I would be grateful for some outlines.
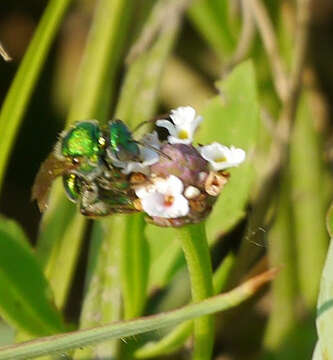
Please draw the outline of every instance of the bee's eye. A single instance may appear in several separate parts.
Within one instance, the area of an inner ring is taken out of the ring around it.
[[[76,202],[78,199],[80,195],[81,187],[81,183],[79,177],[75,174],[71,173],[63,176],[63,183],[66,194],[69,200]]]
[[[97,123],[90,121],[84,121],[76,124],[76,126],[69,130],[62,140],[61,149],[62,155],[72,157],[87,157],[91,158],[96,157],[96,155],[100,154],[101,150],[99,142],[100,135],[100,131]]]

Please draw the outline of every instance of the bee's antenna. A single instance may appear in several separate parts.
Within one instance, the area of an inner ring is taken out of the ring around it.
[[[169,114],[168,113],[166,114],[159,115],[150,120],[147,120],[140,123],[136,126],[132,132],[133,133],[140,129],[143,125],[151,123],[155,123],[156,121],[160,119],[164,119],[165,117],[165,119],[169,118]]]

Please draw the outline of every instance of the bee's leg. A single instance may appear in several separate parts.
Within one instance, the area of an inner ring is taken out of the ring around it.
[[[92,217],[96,217],[105,216],[111,214],[112,212],[108,204],[104,202],[99,199],[99,193],[97,185],[93,182],[87,183],[83,186],[81,194],[80,201],[79,205],[81,214],[87,216]]]

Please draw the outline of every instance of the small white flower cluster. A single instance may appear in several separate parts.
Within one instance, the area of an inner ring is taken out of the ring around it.
[[[158,177],[153,177],[149,184],[138,186],[135,190],[136,196],[140,199],[142,208],[149,216],[173,219],[188,215],[190,210],[189,201],[186,195],[193,186],[189,186],[184,190],[183,182],[176,175],[170,175],[166,178]],[[203,119],[201,116],[197,116],[195,110],[189,106],[184,107],[180,107],[171,111],[170,117],[172,121],[165,119],[156,121],[157,126],[166,128],[170,134],[167,139],[169,144],[182,144],[191,145],[196,129]],[[245,160],[245,151],[234,146],[228,147],[215,142],[206,146],[199,146],[197,149],[200,154],[209,164],[210,169],[215,172],[237,166]],[[153,148],[160,150],[161,146],[156,132],[147,135],[141,140],[142,146],[140,146],[140,162],[124,162],[114,159],[114,165],[123,169],[122,172],[126,174],[134,172],[139,172],[148,175],[150,171],[150,166],[159,161],[160,155]]]

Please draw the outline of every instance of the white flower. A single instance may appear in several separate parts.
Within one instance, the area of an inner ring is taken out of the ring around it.
[[[189,205],[187,199],[182,195],[183,189],[183,183],[179,178],[171,174],[167,179],[160,178],[156,178],[153,184],[146,186],[141,186],[135,190],[136,195],[140,198],[143,210],[150,216],[152,216],[167,218],[176,218],[186,216],[189,211]]]
[[[166,128],[169,132],[168,141],[171,144],[181,143],[185,144],[189,144],[193,141],[193,137],[196,130],[198,126],[202,120],[202,116],[196,116],[196,112],[192,107],[188,106],[184,107],[178,107],[177,109],[171,110],[170,118],[172,119],[173,123],[167,120],[158,120],[155,125]]]
[[[108,154],[111,159],[114,166],[122,168],[122,173],[127,174],[134,172],[139,172],[148,175],[149,173],[149,166],[159,161],[159,153],[155,151],[150,147],[152,147],[158,150],[160,149],[160,144],[156,130],[152,133],[146,134],[141,140],[140,142],[142,145],[139,144],[140,154],[139,156],[141,161],[121,161],[116,158],[112,153],[113,152],[108,152]]]
[[[216,142],[209,145],[200,147],[199,146],[198,150],[203,158],[209,162],[212,169],[213,170],[217,171],[226,169],[230,167],[236,167],[245,160],[246,154],[244,150],[233,146],[229,148]]]

